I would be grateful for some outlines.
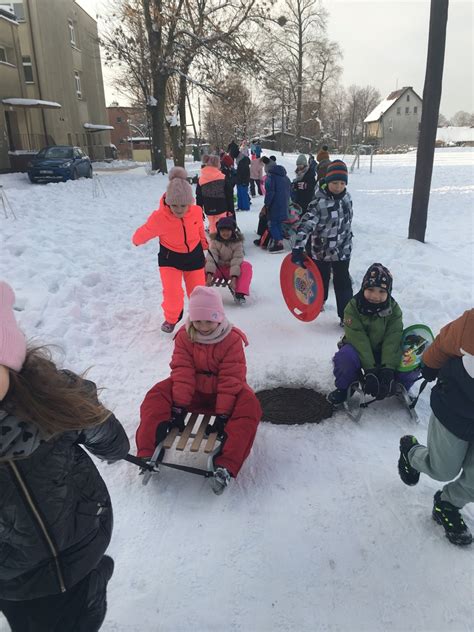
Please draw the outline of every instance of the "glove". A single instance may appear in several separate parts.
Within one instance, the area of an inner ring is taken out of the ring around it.
[[[395,393],[395,374],[393,370],[389,368],[381,368],[378,375],[380,384],[379,393],[377,399],[381,400]]]
[[[301,268],[306,268],[305,264],[304,266],[304,261],[305,257],[304,250],[303,248],[294,248],[292,251],[291,260],[294,264],[303,267]]]
[[[158,426],[156,430],[155,437],[155,447],[165,440],[171,429],[171,422],[165,421],[166,422],[161,422]]]
[[[363,389],[365,393],[374,397],[378,397],[379,394],[380,384],[377,371],[374,367],[374,369],[370,370],[365,373],[364,380]]]
[[[219,437],[223,435],[225,426],[229,418],[229,415],[219,414],[221,415],[217,415],[213,424],[208,426],[205,433],[209,434],[212,432],[216,432]]]
[[[184,422],[187,414],[187,409],[173,404],[171,411],[171,418],[170,423],[172,427],[177,427],[181,433],[183,431],[185,426]]]
[[[421,374],[424,380],[428,382],[435,380],[438,377],[439,369],[432,368],[424,364],[421,368]]]
[[[211,273],[207,273],[206,276],[206,286],[210,287],[213,285],[214,279],[214,275]]]

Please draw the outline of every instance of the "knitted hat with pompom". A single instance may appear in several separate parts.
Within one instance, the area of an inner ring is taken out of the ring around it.
[[[187,179],[188,175],[185,169],[181,167],[173,167],[169,173],[169,182],[166,193],[166,204],[171,205],[190,205],[194,203],[193,191],[191,186]]]

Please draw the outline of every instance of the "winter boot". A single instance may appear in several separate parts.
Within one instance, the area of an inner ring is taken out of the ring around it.
[[[432,516],[436,522],[444,527],[446,536],[451,543],[458,545],[468,545],[472,543],[472,535],[462,518],[459,509],[447,501],[441,499],[442,490],[438,490],[434,497],[434,502]]]
[[[416,445],[420,445],[415,437],[411,435],[405,435],[400,440],[400,455],[398,463],[398,469],[401,480],[408,486],[413,486],[418,483],[421,473],[411,466],[409,462],[408,455],[409,451]]]
[[[256,239],[253,241],[254,245],[258,246],[259,247],[261,246],[260,239],[259,237],[258,239]]]
[[[326,398],[328,402],[332,404],[333,406],[337,406],[342,404],[346,401],[347,397],[347,389],[341,389],[337,388],[329,393]]]
[[[235,292],[237,293],[234,294],[234,302],[239,305],[243,305],[246,303],[246,299],[244,294]]]
[[[284,252],[284,246],[282,242],[275,241],[272,246],[268,247],[268,252],[272,254],[279,254]]]
[[[211,487],[216,495],[221,495],[230,482],[231,476],[227,469],[222,467],[218,467],[215,469],[214,476],[210,480]]]

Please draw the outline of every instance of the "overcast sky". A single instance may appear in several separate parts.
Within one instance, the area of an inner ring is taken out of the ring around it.
[[[422,97],[426,62],[429,22],[430,0],[328,0],[324,3],[329,12],[328,35],[330,39],[338,42],[343,51],[342,65],[344,70],[341,82],[347,87],[351,84],[370,85],[377,87],[383,98],[398,87],[411,86]],[[450,0],[449,9],[441,112],[449,118],[459,110],[474,111],[474,45],[473,41],[474,25],[474,2],[470,0]],[[100,11],[104,0],[76,0],[94,16]],[[106,85],[106,104],[115,99],[124,104],[123,98],[116,96],[108,83],[109,71],[104,74]]]

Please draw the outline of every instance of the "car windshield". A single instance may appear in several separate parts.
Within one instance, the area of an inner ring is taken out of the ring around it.
[[[73,147],[51,147],[41,150],[37,155],[38,158],[53,159],[73,159]]]

